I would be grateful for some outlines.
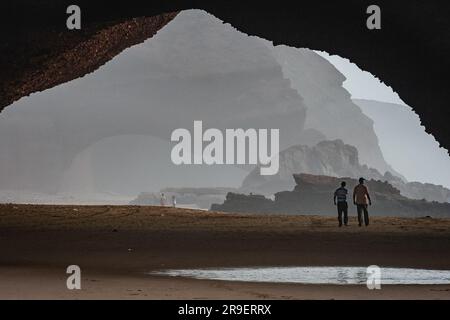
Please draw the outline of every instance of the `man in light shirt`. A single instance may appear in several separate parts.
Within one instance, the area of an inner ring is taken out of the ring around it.
[[[369,221],[368,206],[372,204],[368,189],[364,184],[365,179],[361,177],[359,180],[359,184],[354,188],[353,195],[353,202],[357,207],[358,219],[359,225],[361,228],[363,218],[361,213],[364,213],[364,222],[367,227],[369,225]]]

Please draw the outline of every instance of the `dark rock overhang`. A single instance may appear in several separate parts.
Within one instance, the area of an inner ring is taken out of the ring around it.
[[[132,0],[117,2],[106,1],[16,0],[1,1],[0,9],[3,14],[1,22],[0,63],[0,110],[21,97],[46,89],[93,71],[126,48],[149,38],[176,16],[177,11],[194,8],[205,10],[247,34],[254,35],[270,40],[277,44],[321,50],[347,58],[363,69],[369,71],[397,91],[403,100],[411,106],[420,117],[428,132],[433,134],[444,147],[450,150],[450,126],[446,125],[450,117],[450,110],[447,106],[450,99],[450,92],[446,75],[450,70],[450,21],[450,2],[416,0],[376,1],[382,10],[382,30],[369,31],[365,26],[366,9],[373,1],[359,0],[333,1],[274,1],[270,2],[248,1],[141,1]],[[66,7],[74,2],[82,8],[83,31],[68,31],[65,27]]]

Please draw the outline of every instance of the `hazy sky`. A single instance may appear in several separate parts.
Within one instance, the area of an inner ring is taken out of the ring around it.
[[[332,56],[325,52],[315,51],[320,55],[332,63],[347,79],[343,84],[344,88],[352,95],[352,99],[363,99],[374,100],[405,105],[397,93],[390,87],[386,85],[369,72],[361,70],[356,64],[350,62],[349,60],[333,54]]]

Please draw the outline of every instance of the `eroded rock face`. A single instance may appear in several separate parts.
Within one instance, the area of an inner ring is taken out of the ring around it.
[[[354,215],[356,210],[351,201],[352,190],[358,183],[357,179],[304,174],[294,174],[295,188],[291,191],[276,192],[274,201],[260,195],[228,194],[224,204],[214,204],[210,209],[217,211],[252,213],[281,214],[301,214],[336,215],[336,208],[333,204],[333,193],[340,185],[341,181],[346,181],[349,192],[348,200],[349,206],[349,214]],[[366,182],[373,204],[369,209],[370,215],[385,216],[396,216],[419,217],[426,215],[433,217],[450,217],[450,203],[440,203],[409,199],[401,195],[400,191],[385,181],[370,180]]]
[[[311,147],[300,145],[291,147],[281,152],[280,153],[280,168],[278,174],[273,176],[261,176],[259,173],[259,168],[254,169],[244,180],[242,185],[242,189],[248,192],[272,194],[279,191],[292,189],[295,185],[291,175],[297,172],[338,177],[347,176],[356,178],[361,177],[380,179],[385,178],[376,169],[372,169],[365,165],[360,165],[358,150],[353,146],[346,144],[341,140],[334,140],[332,141],[321,141],[316,145]]]
[[[292,175],[296,173],[301,173],[324,176],[339,177],[350,177],[356,179],[360,177],[382,181],[386,181],[399,190],[402,195],[411,199],[425,199],[429,201],[445,202],[449,202],[450,198],[450,190],[442,186],[417,182],[408,182],[388,172],[383,175],[377,170],[360,164],[358,150],[353,146],[344,143],[341,140],[323,141],[312,147],[299,145],[288,148],[280,153],[280,165],[279,174],[272,176],[261,176],[259,172],[259,168],[255,168],[244,180],[240,191],[247,193],[250,192],[256,193],[271,194],[285,190],[291,190],[295,185],[292,179]]]
[[[384,174],[386,171],[395,172],[385,160],[379,145],[377,136],[374,131],[372,120],[360,111],[359,106],[353,103],[348,92],[343,87],[344,77],[334,66],[321,56],[308,49],[300,49],[284,46],[278,46],[273,48],[274,55],[282,66],[284,75],[291,81],[291,85],[303,98],[307,107],[306,114],[305,129],[313,129],[320,132],[329,140],[340,139],[346,143],[357,148],[360,163],[376,169]]]
[[[0,63],[1,72],[0,77],[0,110],[22,97],[37,91],[41,91],[83,76],[94,71],[128,47],[142,42],[151,37],[174,18],[179,12],[171,12],[149,17],[139,17],[122,21],[84,25],[81,32],[71,32],[59,30],[29,30],[27,38],[19,39],[21,48],[11,47],[2,48],[2,60],[6,63]],[[3,43],[4,47],[9,43]]]

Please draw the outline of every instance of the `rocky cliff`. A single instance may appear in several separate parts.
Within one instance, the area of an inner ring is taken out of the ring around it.
[[[340,140],[334,140],[332,141],[321,141],[316,145],[311,147],[302,145],[294,146],[280,152],[280,168],[278,174],[273,176],[263,176],[259,174],[259,168],[255,168],[244,180],[242,186],[242,190],[246,192],[263,193],[271,194],[280,191],[292,189],[295,185],[291,175],[297,172],[338,177],[347,176],[356,178],[363,177],[378,179],[382,179],[385,177],[376,170],[360,164],[358,150],[353,146],[346,144]]]
[[[280,152],[280,168],[278,174],[273,176],[263,176],[259,174],[259,168],[255,168],[244,180],[240,191],[246,193],[251,192],[255,193],[272,194],[276,192],[292,189],[295,185],[292,179],[292,174],[299,173],[337,177],[350,177],[356,179],[360,177],[388,182],[397,188],[403,196],[413,199],[425,199],[429,201],[449,202],[450,198],[450,190],[441,186],[431,184],[415,182],[408,182],[388,172],[383,175],[377,170],[369,167],[360,163],[358,150],[353,146],[344,143],[340,140],[323,141],[312,147],[299,145],[300,146],[294,146]]]
[[[385,160],[378,143],[378,139],[373,127],[373,121],[362,112],[359,106],[352,102],[349,93],[342,86],[345,78],[331,63],[311,50],[305,49],[298,49],[285,46],[272,47],[274,54],[283,69],[283,73],[291,82],[291,86],[303,97],[306,107],[305,129],[314,129],[320,132],[329,140],[339,139],[348,144],[356,147],[359,152],[360,163],[376,169],[383,174],[387,171],[397,174]]]

